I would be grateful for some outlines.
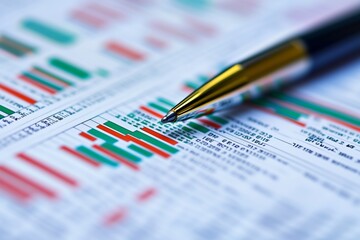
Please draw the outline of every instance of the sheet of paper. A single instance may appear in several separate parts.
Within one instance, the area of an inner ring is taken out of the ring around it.
[[[261,100],[203,118],[175,124],[162,124],[158,121],[174,104],[230,63],[243,58],[285,37],[298,32],[356,5],[357,1],[331,2],[322,0],[302,2],[233,0],[221,1],[150,0],[134,1],[48,1],[32,1],[0,1],[3,5],[0,28],[0,182],[0,239],[269,239],[359,239],[360,235],[360,98],[360,64],[359,60]]]

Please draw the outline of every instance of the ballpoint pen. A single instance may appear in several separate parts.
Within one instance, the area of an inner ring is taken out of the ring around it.
[[[261,96],[263,93],[271,90],[295,80],[313,71],[328,65],[336,60],[356,51],[360,51],[360,9],[356,9],[349,13],[336,18],[309,31],[284,41],[251,57],[229,67],[207,82],[188,96],[169,111],[161,120],[164,123],[182,121],[191,118],[195,118],[237,105],[247,100]]]

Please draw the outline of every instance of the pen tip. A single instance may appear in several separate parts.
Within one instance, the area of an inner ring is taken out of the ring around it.
[[[176,122],[177,118],[177,117],[176,113],[172,112],[168,112],[161,120],[162,123]]]

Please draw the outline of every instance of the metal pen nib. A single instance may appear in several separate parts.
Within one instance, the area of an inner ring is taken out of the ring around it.
[[[177,114],[174,112],[171,111],[167,113],[161,120],[162,123],[176,122],[177,118]]]
[[[238,105],[247,100],[256,98],[261,94],[274,88],[287,81],[290,81],[307,72],[309,68],[308,56],[305,48],[303,44],[300,40],[291,40],[264,51],[253,57],[235,64],[224,70],[194,91],[171,109],[162,120],[163,123],[172,123],[189,119],[196,118]]]

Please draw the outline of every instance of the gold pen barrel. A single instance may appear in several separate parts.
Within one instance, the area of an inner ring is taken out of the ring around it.
[[[173,122],[198,117],[242,103],[245,100],[255,98],[269,90],[294,80],[308,71],[310,64],[305,47],[300,40],[291,40],[259,54],[250,59],[234,65],[217,75],[192,93],[170,110],[167,116],[171,116],[171,120],[167,119],[163,122]]]

